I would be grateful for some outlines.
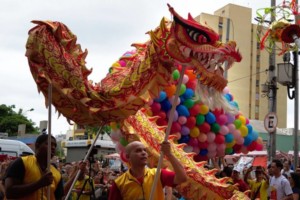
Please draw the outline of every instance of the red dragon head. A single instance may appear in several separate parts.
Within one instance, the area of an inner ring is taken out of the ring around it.
[[[172,24],[168,22],[163,18],[161,22],[160,26],[157,30],[150,32],[151,38],[154,44],[157,48],[156,49],[160,55],[162,60],[181,63],[180,64],[192,67],[199,76],[198,77],[200,84],[214,89],[221,92],[227,84],[227,80],[223,76],[224,69],[221,67],[225,62],[227,69],[231,67],[234,62],[240,62],[242,58],[238,50],[236,50],[236,43],[233,41],[229,41],[228,43],[224,44],[219,41],[218,42],[219,36],[215,31],[208,27],[202,25],[193,19],[193,17],[189,14],[187,19],[182,18],[179,14],[177,14],[173,8],[168,4],[170,12],[171,12],[174,18]]]

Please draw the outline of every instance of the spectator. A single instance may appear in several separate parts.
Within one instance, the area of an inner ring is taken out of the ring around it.
[[[283,169],[281,170],[281,174],[283,174],[284,176],[284,174],[288,177],[290,177],[290,173],[294,172],[291,168],[291,161],[289,160],[287,160],[283,162]]]
[[[254,180],[248,179],[250,173],[253,169],[253,167],[250,167],[247,171],[244,178],[245,181],[249,186],[251,190],[251,196],[250,194],[251,200],[253,200],[258,198],[261,200],[267,200],[268,195],[267,191],[269,186],[269,177],[261,166],[257,166],[255,170],[255,175],[256,179]]]
[[[290,175],[289,179],[291,187],[292,187],[293,192],[293,196],[294,200],[299,200],[300,198],[300,174],[292,172]]]
[[[92,178],[87,175],[86,175],[88,171],[86,165],[88,164],[85,162],[80,162],[79,164],[80,172],[79,176],[75,183],[72,195],[72,199],[75,200],[88,200],[92,197],[91,196],[95,197],[94,184]]]
[[[126,146],[126,156],[128,160],[130,165],[130,169],[121,176],[116,179],[113,183],[111,189],[109,193],[109,200],[130,199],[149,199],[152,185],[154,177],[156,173],[156,168],[149,169],[151,168],[146,167],[148,159],[148,154],[144,145],[144,144],[138,141],[134,141]],[[169,142],[163,142],[161,145],[161,150],[168,159],[172,166],[175,172],[168,171],[162,169],[160,173],[160,178],[156,184],[155,199],[164,199],[163,186],[169,186],[173,187],[187,180],[187,177],[185,173],[184,169],[181,164],[171,152],[171,147]]]
[[[280,160],[276,160],[276,159],[272,161],[271,165],[271,169],[274,176],[270,178],[270,198],[276,200],[293,200],[293,195],[292,197],[293,192],[289,182],[281,173],[281,171],[283,167],[283,165]]]
[[[235,167],[233,170],[231,177],[232,177],[233,183],[234,184],[238,184],[238,187],[239,191],[244,192],[249,189],[247,184],[240,178],[240,173],[242,170],[242,169]]]

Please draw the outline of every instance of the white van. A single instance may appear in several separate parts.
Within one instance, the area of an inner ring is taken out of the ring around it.
[[[9,155],[7,156],[17,157],[26,155],[30,155],[34,154],[33,150],[28,146],[24,143],[20,141],[14,140],[4,139],[0,139],[0,155]]]

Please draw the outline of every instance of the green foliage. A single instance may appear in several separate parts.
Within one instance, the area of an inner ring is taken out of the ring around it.
[[[16,136],[18,132],[18,125],[22,124],[26,124],[26,133],[38,133],[39,131],[38,127],[35,127],[35,123],[30,119],[29,119],[23,114],[23,110],[21,109],[17,112],[14,111],[15,107],[15,105],[8,106],[3,104],[1,105],[0,106],[0,132],[5,132],[9,134],[9,136]],[[33,109],[29,110],[32,111]]]

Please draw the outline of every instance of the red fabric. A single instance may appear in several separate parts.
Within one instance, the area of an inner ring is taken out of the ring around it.
[[[266,170],[267,166],[267,156],[255,156],[253,161],[252,166],[256,167],[257,166],[261,166],[265,168]]]
[[[174,180],[175,174],[174,172],[163,169],[162,168],[160,177],[162,184],[163,187],[168,186],[172,187],[176,185],[174,185]],[[111,187],[109,191],[109,200],[122,200],[122,196],[115,182],[113,182]],[[139,180],[138,180],[139,182],[141,181]]]
[[[241,179],[237,180],[234,180],[234,184],[238,183],[238,185],[239,191],[244,192],[249,189],[248,185]]]

